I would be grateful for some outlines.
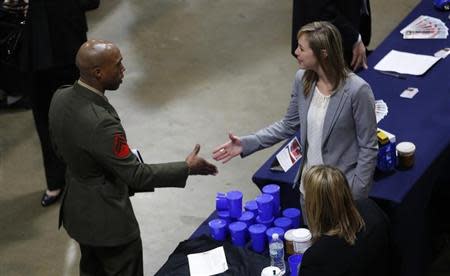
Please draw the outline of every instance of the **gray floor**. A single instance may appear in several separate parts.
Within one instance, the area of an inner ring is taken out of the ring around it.
[[[131,146],[140,149],[146,163],[183,160],[197,142],[202,145],[201,154],[209,159],[213,148],[226,140],[228,130],[240,135],[254,131],[281,117],[287,105],[292,81],[297,67],[295,60],[290,56],[291,1],[269,0],[110,0],[102,2],[100,9],[89,13],[90,37],[107,39],[117,43],[121,49],[126,69],[124,82],[120,90],[106,94],[121,116]],[[45,186],[39,142],[33,124],[31,112],[2,112],[0,114],[0,275],[77,275],[79,256],[77,244],[63,231],[57,229],[58,205],[43,209],[38,203]],[[251,181],[252,174],[276,148],[257,153],[243,160],[236,159],[225,165],[218,164],[220,174],[214,177],[190,177],[186,189],[159,189],[154,193],[140,194],[131,199],[141,227],[144,250],[145,275],[153,275],[180,241],[188,237],[213,209],[215,193],[238,189],[244,193],[244,201],[253,198],[259,193]],[[373,38],[370,48],[375,48],[411,9],[417,4],[419,0],[372,1],[373,19]]]

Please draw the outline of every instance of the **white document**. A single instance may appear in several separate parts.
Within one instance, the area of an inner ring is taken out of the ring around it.
[[[374,68],[375,70],[392,72],[396,72],[401,74],[422,75],[437,62],[441,58],[434,57],[434,56],[415,54],[393,50],[392,50],[376,64]]]
[[[193,254],[187,254],[190,273],[191,276],[208,276],[217,274],[222,273],[228,270],[228,267],[223,247],[222,246],[205,252]]]
[[[280,165],[284,171],[285,172],[291,168],[302,156],[300,144],[296,136],[276,155],[276,157]]]

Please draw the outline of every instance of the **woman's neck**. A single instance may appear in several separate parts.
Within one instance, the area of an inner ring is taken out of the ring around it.
[[[331,95],[333,91],[334,86],[331,82],[327,77],[322,69],[323,68],[318,67],[320,68],[317,71],[318,79],[316,85],[320,92],[325,95]]]

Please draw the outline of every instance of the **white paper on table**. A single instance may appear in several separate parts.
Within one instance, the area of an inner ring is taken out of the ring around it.
[[[296,136],[276,155],[277,160],[284,171],[284,172],[288,171],[302,156],[300,143],[299,142]]]
[[[223,246],[221,246],[214,249],[205,252],[193,254],[187,254],[190,273],[191,276],[208,276],[217,274],[222,273],[228,270],[228,267],[224,251]]]
[[[392,72],[396,72],[401,74],[422,75],[437,62],[441,58],[434,57],[434,56],[415,54],[393,50],[392,50],[376,64],[374,68],[375,70]]]

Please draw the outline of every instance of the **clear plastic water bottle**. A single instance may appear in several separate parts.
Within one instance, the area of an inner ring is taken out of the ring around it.
[[[272,236],[272,240],[269,244],[269,249],[271,261],[271,266],[273,266],[277,267],[281,270],[281,274],[279,275],[284,275],[286,270],[286,268],[284,258],[284,247],[283,243],[279,237],[278,233],[273,233]]]

